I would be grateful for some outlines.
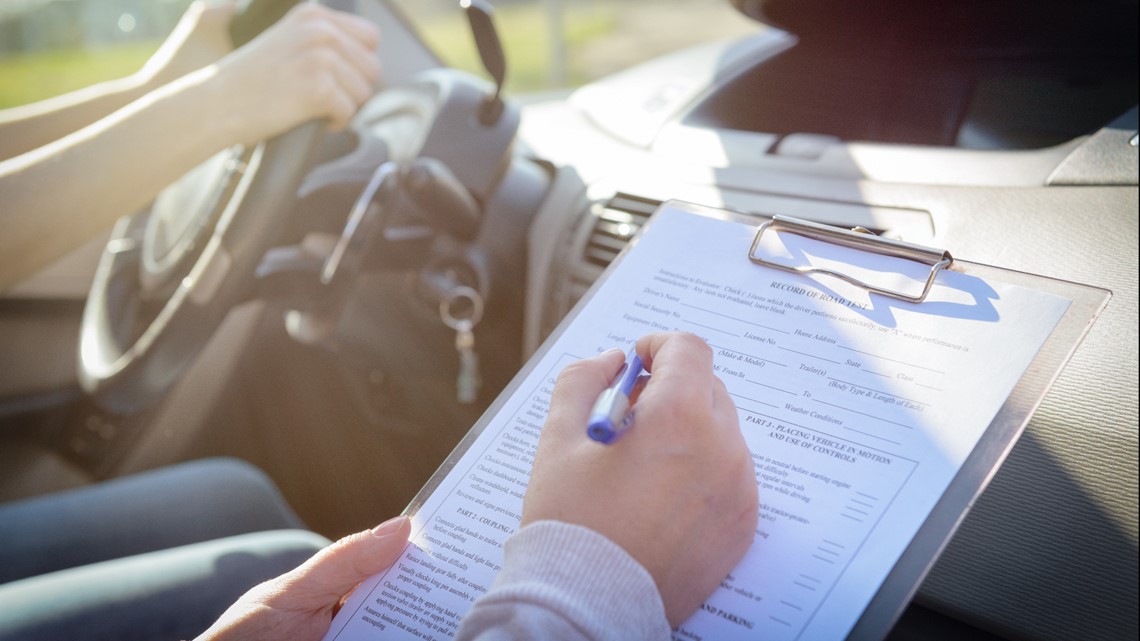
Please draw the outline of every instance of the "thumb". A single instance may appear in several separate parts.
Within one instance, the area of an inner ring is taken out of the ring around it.
[[[625,359],[625,352],[615,348],[593,357],[574,362],[564,368],[559,374],[552,394],[549,413],[543,432],[556,432],[546,440],[559,440],[573,436],[567,432],[580,428],[583,435],[589,414],[600,393],[610,385]]]
[[[312,599],[335,603],[364,579],[391,566],[406,547],[411,528],[410,519],[402,515],[385,522],[373,529],[346,536],[319,552],[291,573],[288,589],[303,594]]]
[[[625,358],[625,352],[617,348],[613,348],[596,356],[580,360],[570,364],[561,371],[557,379],[553,395],[572,405],[580,406],[582,401],[587,404],[584,411],[588,411],[599,393],[611,384]]]

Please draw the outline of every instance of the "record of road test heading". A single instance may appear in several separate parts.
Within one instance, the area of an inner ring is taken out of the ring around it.
[[[950,253],[803,221],[740,215],[674,201],[664,204],[482,417],[408,508],[413,519],[412,542],[396,564],[362,584],[337,616],[326,640],[450,639],[471,603],[490,586],[502,563],[502,542],[519,527],[522,499],[557,373],[569,363],[615,347],[628,348],[643,334],[681,329],[702,336],[714,350],[714,368],[733,398],[758,479],[761,512],[753,543],[741,562],[694,615],[673,632],[677,640],[881,639],[888,633],[967,510],[1010,450],[1038,403],[1110,296],[1106,290],[955,260]]]

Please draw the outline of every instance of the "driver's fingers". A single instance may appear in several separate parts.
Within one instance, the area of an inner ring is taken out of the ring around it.
[[[361,103],[357,101],[346,91],[335,83],[330,83],[330,88],[322,95],[320,108],[328,120],[329,127],[335,131],[343,129],[353,117]]]
[[[337,83],[358,106],[368,99],[374,92],[374,78],[369,75],[361,73],[359,69],[343,61],[338,61],[338,64],[334,64],[331,70]]]
[[[361,43],[366,48],[374,50],[379,41],[379,30],[377,26],[367,19],[353,14],[326,7],[317,3],[307,2],[296,5],[281,22],[286,23],[303,23],[314,24],[325,23],[329,28],[346,35]]]
[[[362,41],[338,31],[334,30],[328,34],[327,45],[345,61],[358,71],[360,75],[367,79],[370,86],[378,80],[380,73],[380,65],[375,49],[376,45]]]
[[[338,128],[346,124],[360,107],[373,93],[372,85],[368,78],[361,75],[357,69],[340,59],[333,61],[327,70],[331,77],[325,98],[325,102],[322,106],[329,113],[332,126]]]
[[[297,25],[292,30],[283,26],[278,33],[286,37],[295,48],[304,55],[318,55],[321,66],[326,66],[334,59],[340,59],[356,70],[371,86],[379,77],[380,65],[376,52],[379,36],[377,28],[366,20],[310,3],[306,3],[294,9],[288,20]]]
[[[331,21],[339,28],[351,35],[353,39],[366,49],[375,50],[379,43],[379,30],[370,20],[348,13],[336,11],[331,11],[330,16]]]

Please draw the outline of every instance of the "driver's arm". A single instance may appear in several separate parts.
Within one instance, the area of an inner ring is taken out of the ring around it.
[[[0,283],[0,291],[94,237],[120,216],[137,210],[154,198],[159,191],[216,152],[232,144],[256,142],[312,119],[327,119],[334,128],[343,127],[372,92],[380,72],[375,53],[379,35],[375,25],[362,18],[308,3],[296,7],[276,25],[218,62],[184,76],[153,91],[94,123],[47,144],[0,163]]]

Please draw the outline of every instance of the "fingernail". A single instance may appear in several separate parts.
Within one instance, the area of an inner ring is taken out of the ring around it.
[[[602,358],[608,358],[615,354],[620,354],[624,355],[626,353],[622,349],[614,347],[607,350],[598,355]]]
[[[406,515],[400,515],[384,522],[372,529],[372,534],[377,537],[384,537],[392,534],[400,529],[408,518]]]

